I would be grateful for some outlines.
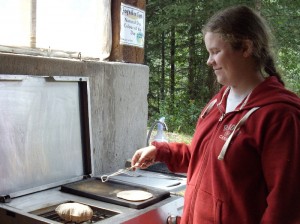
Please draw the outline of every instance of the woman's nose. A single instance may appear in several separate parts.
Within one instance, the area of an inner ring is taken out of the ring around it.
[[[209,56],[207,62],[206,62],[208,66],[212,66],[213,62],[213,60],[211,56]]]

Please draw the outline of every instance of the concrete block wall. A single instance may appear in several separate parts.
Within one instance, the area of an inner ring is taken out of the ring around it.
[[[125,161],[130,158],[137,149],[146,145],[146,139],[148,108],[147,99],[149,79],[149,70],[147,66],[138,64],[130,64],[110,62],[105,62],[85,61],[28,56],[9,54],[0,54],[0,74],[34,75],[57,76],[84,76],[89,77],[90,84],[91,104],[91,114],[94,168],[96,175],[114,171],[124,167]]]

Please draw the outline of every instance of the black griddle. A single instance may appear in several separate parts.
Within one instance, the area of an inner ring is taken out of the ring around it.
[[[100,179],[94,178],[90,178],[88,179],[61,186],[61,191],[93,199],[110,203],[127,207],[137,209],[142,209],[158,202],[169,197],[170,197],[170,192],[146,186],[133,184],[132,183],[114,180],[110,180],[106,182],[102,182]],[[117,193],[127,190],[142,190],[153,194],[152,198],[142,201],[132,202],[134,201],[129,201],[116,197]]]

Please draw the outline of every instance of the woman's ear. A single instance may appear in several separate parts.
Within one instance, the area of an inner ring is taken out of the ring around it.
[[[252,56],[253,52],[253,43],[252,41],[247,39],[248,40],[244,40],[243,43],[243,49],[242,47],[243,51],[243,56],[246,57]]]

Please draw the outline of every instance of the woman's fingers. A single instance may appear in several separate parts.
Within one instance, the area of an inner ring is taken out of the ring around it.
[[[141,156],[141,154],[139,150],[137,151],[136,151],[132,158],[131,163],[132,168],[133,166],[138,167],[139,166],[138,162]]]
[[[146,168],[152,164],[154,163],[156,155],[156,150],[155,146],[147,146],[149,147],[142,148],[138,150],[137,150],[132,158],[131,165],[137,167],[142,168]]]

